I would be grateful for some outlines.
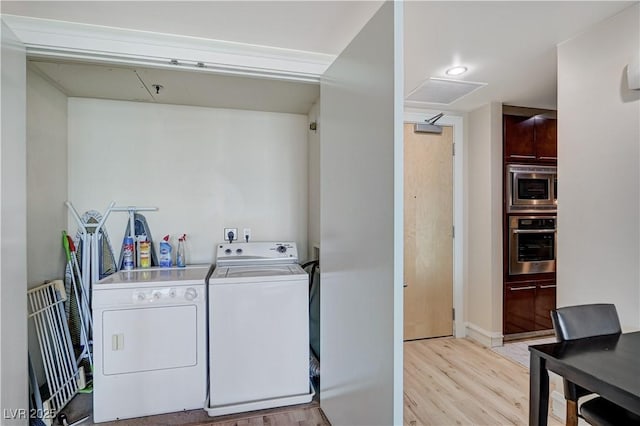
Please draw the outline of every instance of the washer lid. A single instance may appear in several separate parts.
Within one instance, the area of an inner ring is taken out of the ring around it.
[[[288,265],[274,265],[234,266],[223,266],[215,268],[210,280],[218,281],[218,283],[243,282],[254,282],[259,280],[270,281],[280,280],[301,279],[299,278],[307,279],[307,273],[297,264],[292,264]]]

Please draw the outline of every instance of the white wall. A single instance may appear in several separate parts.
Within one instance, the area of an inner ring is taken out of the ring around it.
[[[18,424],[28,424],[28,419],[25,415],[11,416],[18,410],[25,410],[22,414],[27,413],[28,404],[27,341],[27,320],[26,299],[27,281],[26,246],[27,242],[26,225],[26,66],[24,47],[16,39],[3,21],[1,27],[1,105],[0,186],[0,336],[0,421],[1,425]]]
[[[321,83],[321,243],[322,281],[321,304],[321,407],[333,425],[385,425],[402,423],[402,177],[402,80],[402,3],[386,2],[329,68]]]
[[[66,208],[62,202],[67,196],[67,97],[36,73],[27,69],[27,107],[26,130],[27,146],[27,287],[33,288],[47,281],[64,278],[66,259],[61,240],[61,231],[67,229],[67,215]],[[39,382],[44,383],[45,377],[33,323],[29,321],[29,347],[34,349],[30,353]]]
[[[640,325],[640,92],[627,90],[624,70],[631,57],[640,53],[640,5],[636,5],[593,27],[575,38],[560,45],[558,51],[558,174],[559,180],[557,301],[558,306],[597,302],[614,303],[618,310],[622,324],[632,328]]]
[[[63,202],[67,196],[67,97],[36,73],[28,69],[27,76],[27,253],[27,279],[29,288],[57,278],[63,278],[66,259],[61,241],[61,231],[67,229],[67,212]]]
[[[314,246],[319,246],[321,237],[320,228],[320,134],[321,130],[320,115],[320,99],[312,107],[309,113],[308,123],[317,122],[317,131],[309,130],[308,137],[309,144],[308,174],[309,178],[308,187],[309,218],[308,223],[308,242],[309,246],[308,251],[310,259],[314,257]]]
[[[307,116],[302,115],[73,98],[69,98],[69,198],[80,213],[93,208],[102,212],[113,199],[119,207],[129,205],[158,207],[159,211],[144,213],[156,243],[166,234],[172,234],[172,243],[176,244],[178,235],[187,233],[187,263],[211,263],[214,257],[216,243],[223,241],[223,227],[236,227],[241,235],[243,228],[251,228],[253,241],[288,240],[297,241],[301,259],[306,259],[307,237]],[[126,226],[127,214],[113,212],[105,224],[117,257]],[[69,217],[71,229],[75,227]]]
[[[502,290],[503,286],[502,227],[502,108],[500,103],[494,102],[468,113],[467,143],[465,156],[467,168],[466,190],[467,198],[465,213],[467,220],[467,236],[466,259],[468,259],[466,277],[466,307],[467,335],[489,346],[501,344],[502,330]]]

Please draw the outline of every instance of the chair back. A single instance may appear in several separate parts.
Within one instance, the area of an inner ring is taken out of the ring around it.
[[[585,305],[570,306],[556,309],[551,311],[552,322],[556,336],[559,341],[564,341],[606,335],[621,334],[621,327],[615,305],[611,304],[589,304]]]

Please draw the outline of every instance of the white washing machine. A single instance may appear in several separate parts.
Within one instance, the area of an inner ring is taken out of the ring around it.
[[[94,365],[93,420],[99,422],[201,408],[206,401],[206,306],[205,279],[208,269],[207,265],[181,268],[156,268],[144,270],[122,271],[105,278],[93,285]]]
[[[314,394],[309,381],[308,275],[298,264],[297,248],[295,243],[246,243],[219,244],[217,248],[216,267],[207,278],[209,294],[209,398],[207,412],[212,416],[311,402]]]

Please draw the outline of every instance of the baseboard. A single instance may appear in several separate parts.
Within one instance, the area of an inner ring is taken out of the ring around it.
[[[497,347],[503,345],[503,337],[502,333],[498,332],[490,332],[472,323],[466,322],[465,324],[466,332],[466,336],[471,339],[485,346],[490,347]]]
[[[508,334],[504,336],[504,342],[519,340],[535,339],[536,338],[552,337],[555,335],[553,329],[545,330],[519,333],[512,334]]]

